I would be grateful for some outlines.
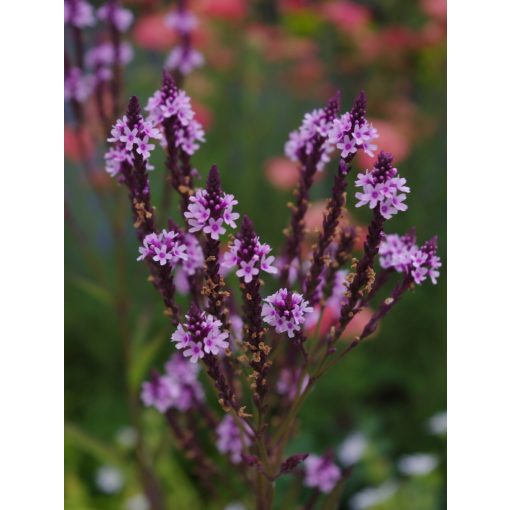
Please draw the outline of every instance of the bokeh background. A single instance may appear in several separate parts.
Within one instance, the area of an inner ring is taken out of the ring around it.
[[[298,126],[304,113],[321,105],[340,88],[345,111],[362,87],[369,99],[368,117],[380,131],[379,147],[394,153],[400,173],[410,182],[409,210],[388,222],[387,228],[401,233],[416,225],[419,242],[437,233],[444,267],[437,287],[429,283],[406,296],[385,321],[379,333],[326,376],[303,409],[299,434],[291,445],[291,451],[334,451],[340,465],[351,455],[359,459],[344,492],[340,509],[434,510],[446,507],[445,411],[446,407],[446,79],[445,70],[446,2],[442,0],[273,1],[197,0],[190,5],[201,21],[193,42],[206,57],[206,64],[186,77],[184,85],[205,128],[207,141],[192,159],[203,176],[213,162],[219,165],[225,189],[237,195],[240,212],[249,213],[262,236],[277,249],[289,217],[287,206],[298,173],[282,153],[289,132]],[[170,352],[168,325],[157,294],[146,281],[146,267],[136,263],[137,243],[130,226],[127,199],[104,172],[102,162],[103,145],[93,130],[86,146],[93,164],[94,193],[80,163],[71,112],[66,109],[65,146],[66,241],[65,294],[66,509],[147,509],[136,473],[126,383],[134,394],[152,366],[160,366]],[[126,37],[134,47],[134,58],[127,68],[124,83],[125,95],[137,94],[143,104],[159,85],[162,65],[176,38],[163,21],[172,4],[166,1],[125,2],[137,19]],[[234,481],[218,502],[205,501],[187,471],[187,461],[176,451],[162,417],[152,410],[141,413],[140,421],[171,509],[223,508],[246,497]],[[311,228],[318,225],[333,173],[327,169],[312,189],[313,204],[307,219]],[[154,152],[155,171],[151,176],[156,205],[160,199],[163,180],[163,153]],[[116,223],[125,236],[119,254],[103,205],[110,204],[117,213]],[[289,477],[281,481],[276,508],[298,508],[281,500],[294,481]],[[118,330],[118,294],[122,292],[127,318],[127,332]],[[353,218],[362,226],[369,217],[355,210]],[[367,158],[356,158],[358,169],[370,164]],[[127,278],[119,282],[119,275],[124,263]],[[347,205],[353,206],[352,186]],[[297,499],[307,496],[303,488]]]

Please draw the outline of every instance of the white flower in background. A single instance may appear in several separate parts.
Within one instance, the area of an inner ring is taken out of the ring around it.
[[[95,479],[97,487],[103,492],[107,494],[114,494],[120,491],[124,484],[124,478],[121,472],[116,468],[112,466],[102,466],[96,471],[96,475]]]
[[[149,510],[150,506],[148,501],[145,495],[140,493],[133,496],[128,499],[125,506],[126,510]]]
[[[438,465],[439,461],[436,455],[421,453],[415,453],[417,454],[407,455],[400,458],[397,465],[400,472],[409,476],[421,476],[426,475],[433,471]]]
[[[428,429],[431,434],[440,435],[446,434],[447,428],[447,412],[445,411],[434,415],[428,419],[427,424]]]
[[[394,481],[389,481],[377,487],[368,487],[357,493],[350,499],[349,505],[352,510],[363,510],[371,508],[378,504],[387,500],[394,495],[398,488],[398,486]]]
[[[368,442],[365,436],[361,432],[356,432],[349,435],[338,448],[337,455],[340,462],[345,466],[352,466],[361,460],[368,446]]]
[[[129,426],[122,426],[117,432],[115,438],[116,442],[120,445],[128,449],[134,447],[137,439],[136,432],[134,428]]]
[[[223,509],[226,510],[246,510],[246,508],[242,503],[238,502],[234,502],[229,504]]]

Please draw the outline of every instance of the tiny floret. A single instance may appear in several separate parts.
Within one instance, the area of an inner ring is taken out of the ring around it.
[[[330,493],[341,478],[341,469],[332,461],[331,457],[327,455],[322,457],[315,455],[309,455],[307,459],[304,461],[305,471],[305,477],[304,484],[309,487],[315,488],[324,493]]]
[[[152,233],[145,236],[142,246],[139,249],[140,255],[137,260],[143,260],[147,258],[151,259],[155,262],[162,266],[168,265],[173,267],[180,262],[184,262],[188,260],[186,244],[182,240],[179,234],[173,231],[162,230],[161,234]]]
[[[247,449],[252,443],[252,439],[248,427],[243,425],[243,430],[240,429],[234,418],[230,415],[226,415],[217,427],[216,429],[217,439],[216,444],[219,451],[224,454],[228,455],[233,464],[239,464],[242,460],[243,444]]]

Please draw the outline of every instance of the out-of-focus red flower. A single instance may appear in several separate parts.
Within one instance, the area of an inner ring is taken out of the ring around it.
[[[309,231],[313,231],[322,227],[323,217],[327,206],[328,200],[322,200],[311,203],[306,212],[304,219],[305,226]]]
[[[177,42],[177,36],[174,30],[169,29],[165,22],[165,18],[167,14],[152,14],[143,16],[136,24],[133,31],[133,38],[140,47],[155,50],[167,50]]]
[[[81,135],[81,144],[75,129],[69,126],[64,126],[64,155],[72,161],[76,163],[82,161],[83,156],[90,157],[93,153],[94,149],[94,145],[91,135],[86,131],[82,131]]]
[[[194,7],[195,10],[201,13],[205,16],[237,21],[244,19],[247,15],[247,4],[246,0],[197,0]]]
[[[369,320],[372,314],[371,309],[362,309],[351,321],[344,332],[341,338],[343,340],[351,340],[355,337],[361,334],[364,327]],[[319,327],[319,334],[324,335],[328,333],[331,327],[338,323],[338,310],[334,310],[328,305],[326,305]],[[313,334],[317,325],[313,324],[307,327],[306,334]],[[377,334],[377,331],[373,334]]]
[[[327,3],[322,6],[321,11],[325,19],[330,21],[340,27],[343,31],[350,32],[355,32],[365,27],[371,18],[371,12],[367,7],[348,1],[342,1],[336,2]]]
[[[379,137],[375,141],[378,147],[378,151],[382,149],[393,154],[394,162],[397,163],[407,157],[410,150],[410,146],[408,138],[390,122],[383,120],[371,119],[371,121],[377,129],[379,133]],[[358,162],[360,166],[371,169],[377,157],[371,157],[360,151],[358,154]]]
[[[212,124],[214,119],[213,114],[211,110],[201,103],[194,99],[192,103],[196,115],[196,119],[202,124],[206,131]]]
[[[299,179],[299,171],[295,163],[292,162],[286,158],[282,157],[274,157],[266,162],[265,167],[265,173],[268,180],[278,189],[285,190],[292,189],[297,183]]]
[[[447,16],[447,0],[421,0],[421,4],[424,12],[429,16],[438,18],[444,20]]]

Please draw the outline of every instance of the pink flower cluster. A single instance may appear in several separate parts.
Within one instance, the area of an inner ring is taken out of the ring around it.
[[[114,1],[107,2],[97,10],[97,16],[101,21],[112,24],[119,32],[126,32],[131,25],[134,19],[133,13],[129,10],[122,7]]]
[[[420,284],[424,282],[428,276],[432,283],[436,285],[439,274],[439,269],[442,264],[439,256],[437,256],[437,247],[435,238],[427,242],[422,247],[418,247],[415,243],[414,237],[409,235],[401,236],[397,234],[386,235],[379,248],[380,264],[384,269],[393,269],[398,272],[411,274],[415,283]]]
[[[93,75],[86,75],[77,67],[72,67],[67,73],[64,78],[64,97],[66,101],[74,100],[82,104],[88,98],[94,89],[95,81]]]
[[[325,139],[321,148],[321,158],[316,169],[322,171],[324,167],[330,160],[330,155],[334,150],[334,146],[326,141],[328,135],[333,123],[329,121],[326,109],[321,109],[316,109],[309,113],[306,113],[299,129],[290,133],[289,138],[285,145],[285,153],[290,160],[296,162],[300,161],[304,155],[311,155],[317,136]]]
[[[143,240],[143,244],[139,249],[140,255],[136,260],[143,260],[149,257],[155,262],[163,266],[168,265],[173,267],[180,262],[187,261],[188,258],[186,246],[183,242],[180,235],[173,231],[167,232],[165,229],[159,234],[153,233],[146,235]]]
[[[155,407],[159,412],[163,413],[172,408],[176,408],[180,411],[187,411],[197,403],[204,400],[204,392],[201,384],[198,379],[198,374],[201,368],[197,365],[188,363],[180,353],[175,353],[165,365],[165,372],[162,376],[154,372],[152,379],[142,384],[141,398],[145,406]]]
[[[207,354],[217,355],[222,354],[229,345],[227,341],[229,334],[221,331],[222,322],[211,315],[192,308],[189,314],[185,316],[188,322],[183,324],[178,325],[176,330],[172,335],[171,340],[176,343],[176,348],[183,351],[184,357],[189,358],[192,363],[196,363]]]
[[[66,0],[64,3],[64,23],[80,28],[90,27],[95,25],[95,21],[92,6],[85,0]]]
[[[206,189],[198,189],[195,194],[190,197],[190,203],[187,210],[184,214],[189,225],[191,233],[201,231],[208,235],[214,240],[218,240],[220,235],[224,234],[226,231],[224,224],[233,228],[237,227],[235,222],[239,217],[238,212],[233,212],[233,208],[238,202],[232,194],[228,194],[223,192],[219,195],[215,194],[211,197]]]
[[[309,302],[304,299],[302,295],[296,292],[292,292],[285,288],[281,288],[277,292],[266,298],[262,308],[262,316],[264,321],[274,327],[277,333],[287,333],[289,338],[293,338],[296,332],[300,331],[306,321],[306,315],[312,312],[313,308],[308,306]]]
[[[243,443],[247,449],[252,443],[252,438],[248,427],[243,424],[243,434],[234,418],[230,415],[226,415],[216,428],[217,438],[216,444],[219,451],[224,454],[228,455],[232,463],[239,464],[242,460]]]
[[[361,149],[370,156],[374,155],[373,151],[377,149],[376,145],[371,142],[379,136],[377,130],[366,120],[360,123],[355,122],[353,126],[351,113],[347,112],[339,118],[334,119],[330,128],[327,133],[328,143],[337,148],[341,151],[340,156],[345,158]]]
[[[204,59],[202,53],[198,51],[191,46],[191,34],[198,24],[196,16],[192,13],[185,9],[183,10],[177,10],[171,13],[166,19],[167,26],[172,29],[176,30],[182,42],[172,50],[167,58],[165,65],[169,70],[177,70],[184,75],[188,74],[194,69],[203,65]]]
[[[110,67],[114,64],[115,58],[115,51],[111,42],[104,42],[92,48],[86,53],[85,60],[86,65],[94,70],[95,76],[98,81],[106,81],[111,79],[112,73]],[[119,61],[121,65],[127,65],[133,58],[133,50],[131,45],[127,42],[122,42],[119,47]]]
[[[301,373],[299,369],[284,368],[280,373],[276,386],[276,389],[279,394],[283,396],[287,396],[291,400],[295,398],[298,388],[297,388]],[[307,386],[310,379],[309,374],[304,374],[300,389],[300,393],[301,395]]]
[[[131,128],[128,125],[126,115],[115,123],[111,131],[111,136],[107,141],[115,144],[115,146],[110,148],[105,154],[106,170],[113,178],[120,172],[123,161],[133,165],[135,158],[135,154],[139,155],[144,161],[148,160],[151,152],[155,148],[154,144],[150,143],[150,139],[160,139],[162,135],[160,131],[156,128],[151,120],[144,120],[140,115],[137,125]],[[147,164],[146,169],[151,171],[153,167]]]
[[[279,271],[273,264],[275,257],[269,254],[272,248],[266,243],[261,243],[257,236],[255,240],[255,245],[251,251],[252,253],[248,254],[246,248],[244,248],[240,239],[235,239],[228,252],[224,254],[221,265],[225,269],[229,269],[235,266],[239,268],[236,272],[236,276],[243,279],[245,283],[250,283],[255,275],[263,271],[270,274],[275,274]]]
[[[339,467],[334,464],[330,456],[325,456],[321,457],[313,454],[308,456],[304,462],[305,470],[305,475],[304,484],[309,487],[316,488],[323,493],[327,493],[331,492],[341,477],[341,471]]]
[[[195,118],[195,113],[191,106],[191,101],[188,95],[182,90],[174,89],[171,93],[169,97],[165,97],[160,90],[157,90],[149,100],[145,109],[148,113],[148,119],[152,121],[156,126],[161,127],[164,119],[174,119],[177,123],[175,128],[176,136],[176,146],[180,148],[190,156],[199,148],[199,143],[205,142],[205,134],[202,126]],[[161,142],[162,146],[166,146],[166,141],[162,137]]]
[[[355,196],[359,201],[356,205],[357,208],[368,204],[371,210],[378,206],[381,214],[385,219],[389,219],[400,211],[405,211],[408,207],[404,202],[406,198],[406,194],[410,192],[410,188],[406,184],[406,179],[401,177],[397,173],[397,169],[391,166],[387,168],[378,162],[372,170],[364,173],[359,173],[355,182],[355,186],[363,188],[363,192],[356,192]]]

